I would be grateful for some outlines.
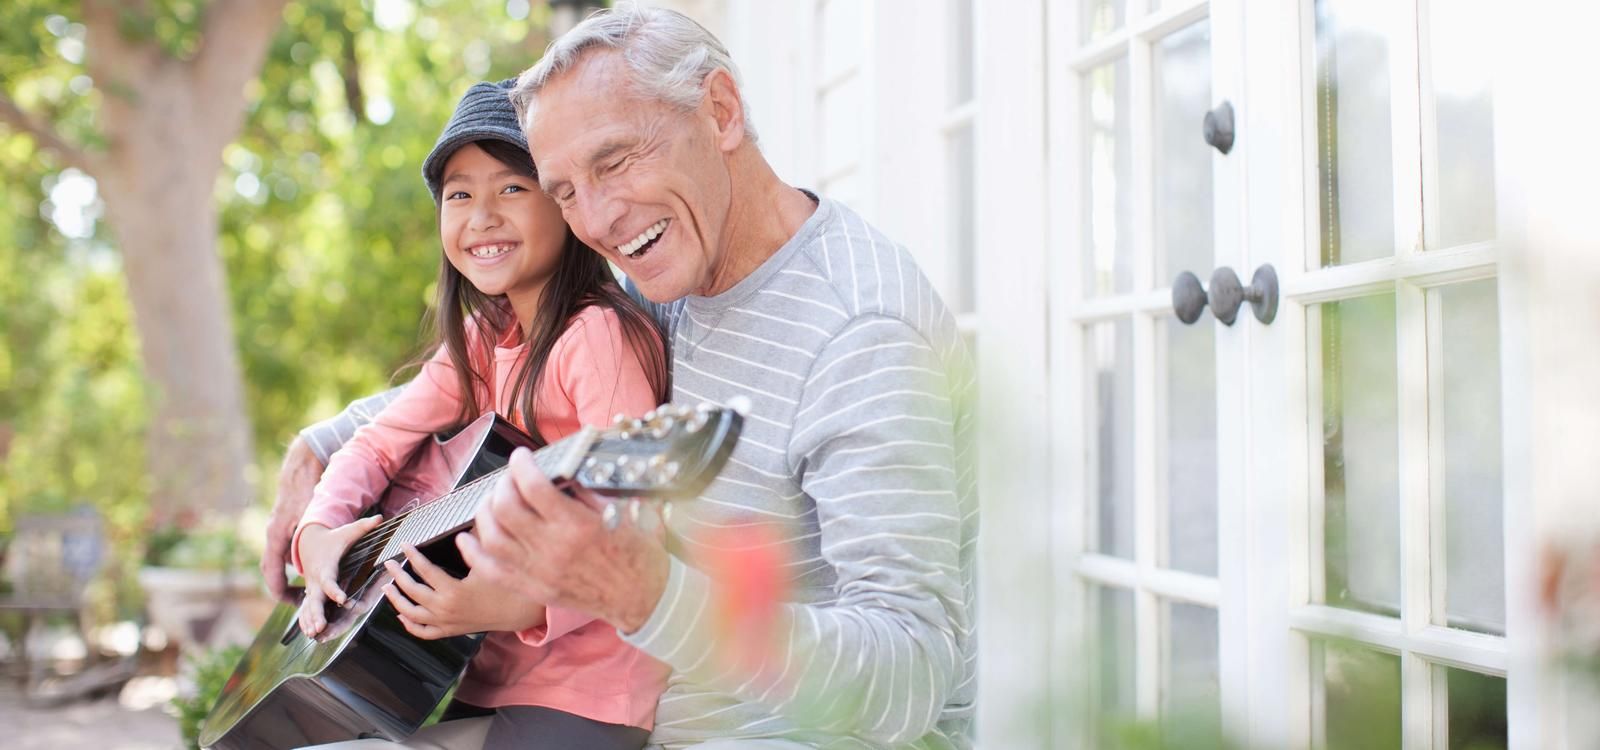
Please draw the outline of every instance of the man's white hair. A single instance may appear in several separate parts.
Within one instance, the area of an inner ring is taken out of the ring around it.
[[[603,49],[618,51],[630,74],[630,85],[635,95],[664,102],[688,113],[698,107],[703,97],[705,78],[717,69],[726,70],[740,90],[743,82],[727,48],[709,31],[689,17],[669,9],[645,7],[633,2],[619,2],[614,8],[598,11],[552,42],[541,59],[519,77],[510,95],[523,131],[530,131],[537,109],[537,95],[551,79],[575,67],[590,50]],[[746,136],[753,143],[756,138],[742,90],[739,94]]]

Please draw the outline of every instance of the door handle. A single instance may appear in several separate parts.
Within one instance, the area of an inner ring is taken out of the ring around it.
[[[1270,324],[1275,318],[1278,305],[1278,282],[1275,270],[1269,263],[1257,268],[1248,287],[1242,286],[1237,274],[1228,266],[1219,267],[1213,273],[1208,291],[1193,273],[1186,271],[1179,274],[1172,286],[1172,302],[1176,317],[1186,325],[1196,322],[1204,308],[1209,305],[1218,321],[1230,326],[1235,322],[1239,309],[1245,301],[1250,301],[1254,317],[1263,324]]]
[[[1234,113],[1231,103],[1225,100],[1215,108],[1207,112],[1203,119],[1203,137],[1205,142],[1224,155],[1229,154],[1234,144],[1235,136],[1235,128]]]

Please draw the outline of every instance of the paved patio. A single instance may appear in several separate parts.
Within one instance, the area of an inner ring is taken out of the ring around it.
[[[175,688],[175,682],[171,677],[140,676],[130,681],[119,694],[88,701],[80,701],[56,707],[33,707],[24,703],[19,685],[7,679],[0,687],[0,746],[14,750],[171,750],[182,747],[176,719],[163,711]]]

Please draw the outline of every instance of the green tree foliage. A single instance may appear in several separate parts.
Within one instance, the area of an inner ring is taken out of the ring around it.
[[[221,215],[220,251],[224,256],[258,457],[253,472],[265,502],[284,445],[299,427],[337,411],[347,400],[385,387],[397,369],[423,351],[420,324],[440,259],[434,206],[420,179],[420,165],[460,94],[474,81],[515,76],[542,51],[548,7],[515,0],[299,0],[288,5],[267,62],[249,91],[250,111],[242,136],[226,150],[217,192]],[[20,512],[91,503],[105,514],[123,560],[132,559],[144,529],[148,497],[142,447],[147,423],[136,341],[112,234],[100,223],[86,223],[74,200],[85,180],[16,128],[0,129],[0,386],[0,532]],[[91,141],[101,92],[86,78],[81,10],[76,1],[12,0],[0,4],[0,91],[68,138]],[[195,0],[152,0],[153,21],[124,28],[124,34],[156,36],[164,47],[181,53],[194,45],[204,4]]]

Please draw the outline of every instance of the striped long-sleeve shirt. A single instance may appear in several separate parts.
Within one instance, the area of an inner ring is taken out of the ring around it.
[[[349,441],[360,427],[367,424],[404,390],[404,385],[387,391],[362,398],[352,402],[338,415],[305,428],[299,434],[323,466],[327,466],[333,454]]]
[[[976,543],[978,526],[971,365],[952,316],[909,255],[841,204],[824,199],[798,233],[750,276],[716,298],[690,297],[664,306],[646,303],[672,341],[674,402],[724,404],[741,394],[751,400],[742,435],[725,470],[697,500],[677,506],[670,523],[677,544],[666,589],[648,623],[623,638],[675,668],[656,715],[652,744],[674,749],[713,739],[775,737],[827,748],[967,748],[976,692]],[[719,649],[718,604],[723,585],[698,568],[711,545],[757,523],[776,531],[790,601],[782,603],[765,661],[752,670],[733,662]],[[322,443],[332,443],[343,416],[320,425]]]
[[[975,689],[975,558],[978,521],[973,448],[972,369],[952,315],[907,253],[840,204],[825,199],[797,234],[751,275],[717,297],[689,297],[667,305],[647,305],[671,336],[675,403],[726,402],[745,395],[753,404],[729,464],[699,500],[676,507],[671,526],[683,554],[673,560],[666,590],[646,626],[624,638],[675,668],[660,704],[652,742],[672,749],[715,738],[782,737],[824,747],[968,747]],[[777,529],[783,544],[790,602],[783,604],[763,667],[741,670],[718,651],[718,582],[694,566],[729,529],[757,523]]]

